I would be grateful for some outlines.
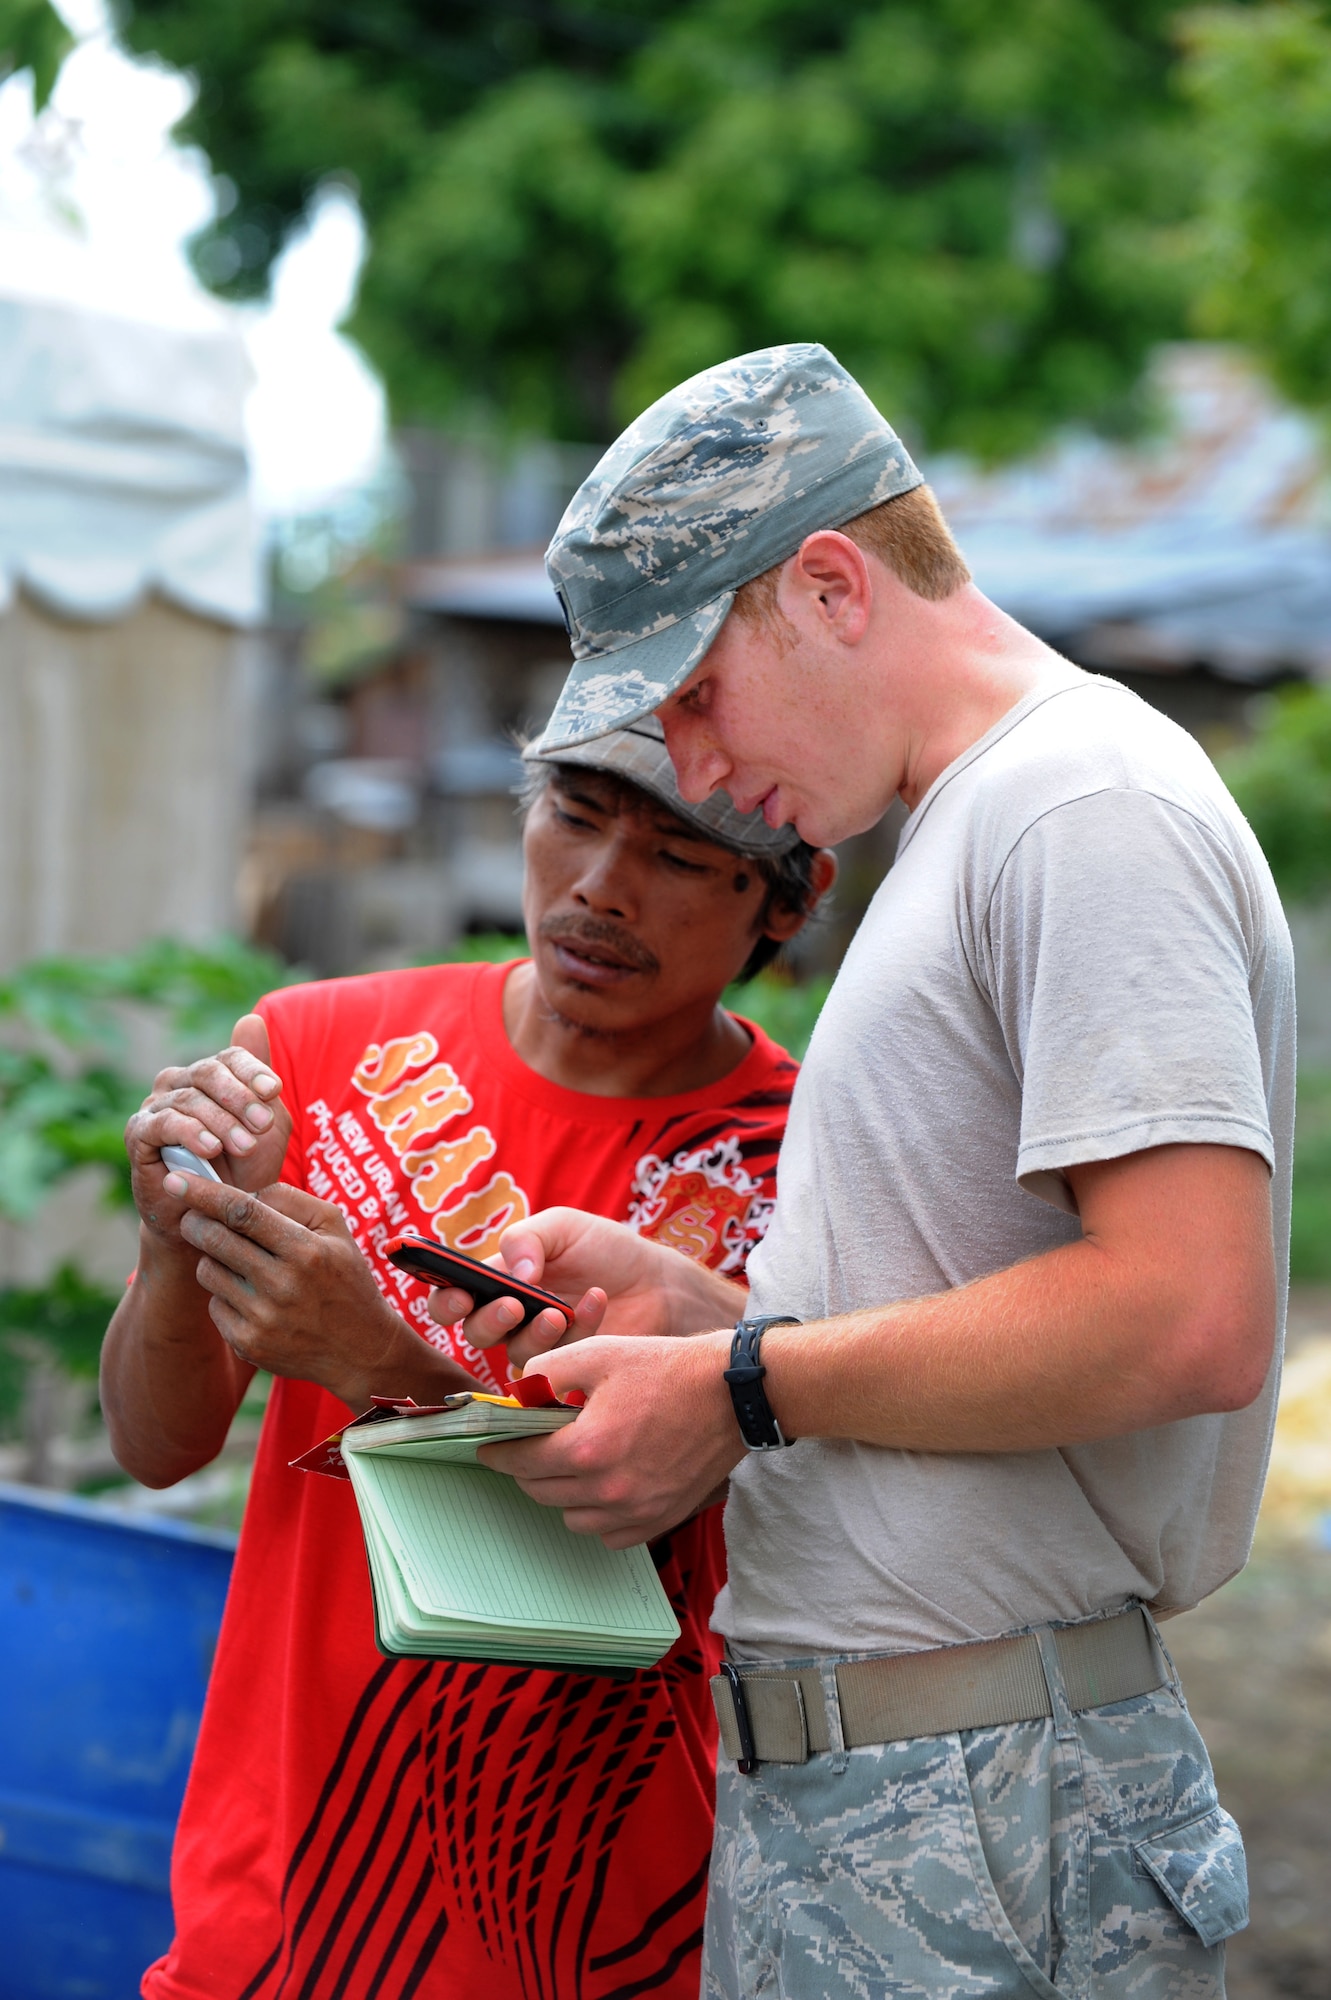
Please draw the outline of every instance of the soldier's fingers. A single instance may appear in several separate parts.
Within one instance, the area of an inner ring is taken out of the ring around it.
[[[591,1337],[599,1331],[607,1308],[606,1294],[599,1288],[591,1288],[578,1304],[571,1321],[552,1309],[547,1309],[508,1339],[508,1354],[513,1373],[520,1373],[523,1365],[532,1359],[573,1342]]]
[[[261,1015],[251,1012],[240,1017],[234,1025],[232,1035],[232,1052],[250,1057],[260,1065],[253,1079],[255,1088],[264,1096],[275,1096],[281,1088],[281,1081],[271,1066],[271,1042],[266,1022]]]
[[[427,1307],[430,1317],[441,1326],[450,1327],[462,1320],[471,1312],[473,1303],[471,1295],[455,1287],[439,1287],[430,1292]]]
[[[206,1160],[216,1158],[224,1152],[224,1141],[197,1119],[169,1108],[137,1113],[127,1123],[125,1137],[132,1158],[139,1153],[152,1155],[168,1145],[183,1146]]]
[[[521,1323],[523,1309],[515,1298],[501,1298],[470,1314],[464,1321],[464,1335],[471,1345],[483,1351],[507,1340]]]

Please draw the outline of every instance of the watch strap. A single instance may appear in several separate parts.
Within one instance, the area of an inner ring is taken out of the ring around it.
[[[771,1314],[742,1319],[737,1323],[732,1339],[729,1365],[724,1373],[742,1438],[749,1451],[781,1448],[795,1441],[783,1435],[764,1389],[765,1366],[760,1359],[762,1337],[770,1326],[800,1324],[793,1315]]]

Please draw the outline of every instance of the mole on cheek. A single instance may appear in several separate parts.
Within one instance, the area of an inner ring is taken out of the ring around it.
[[[741,870],[736,873],[733,886],[736,893],[744,893],[749,888],[750,878],[747,872]]]

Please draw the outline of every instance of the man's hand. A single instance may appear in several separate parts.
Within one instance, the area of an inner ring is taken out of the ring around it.
[[[465,1317],[465,1337],[482,1351],[507,1340],[510,1360],[516,1367],[550,1350],[600,1334],[646,1338],[678,1338],[740,1318],[747,1297],[742,1288],[681,1254],[645,1239],[627,1226],[570,1208],[552,1208],[508,1229],[501,1238],[500,1255],[490,1261],[519,1280],[541,1285],[575,1306],[575,1318],[569,1327],[554,1311],[546,1311],[514,1335],[521,1313],[515,1301],[502,1300],[472,1313],[470,1296],[458,1289],[435,1290],[429,1310],[439,1324],[449,1326]]]
[[[731,1329],[686,1339],[644,1335],[635,1339],[589,1338],[538,1359],[531,1371],[546,1374],[558,1394],[580,1388],[589,1399],[577,1422],[548,1436],[480,1448],[481,1462],[513,1476],[533,1500],[562,1509],[566,1525],[574,1532],[599,1534],[608,1547],[629,1547],[666,1532],[707,1503],[745,1453],[723,1374],[728,1361]]]
[[[149,1096],[128,1122],[125,1137],[132,1169],[134,1201],[146,1228],[167,1243],[179,1245],[185,1176],[167,1173],[159,1155],[162,1145],[182,1145],[211,1163],[225,1182],[253,1190],[278,1181],[293,1123],[281,1096],[281,1081],[271,1068],[268,1031],[261,1016],[250,1014],[237,1021],[231,1047],[185,1067],[171,1066],[159,1072]]]
[[[1228,1147],[1172,1145],[1068,1170],[1081,1212],[1083,1238],[965,1286],[805,1325],[773,1326],[762,1343],[768,1399],[787,1437],[844,1438],[914,1452],[1026,1452],[1125,1435],[1207,1412],[1242,1409],[1259,1393],[1271,1361],[1276,1295],[1267,1168],[1259,1155]],[[551,1437],[485,1449],[485,1462],[515,1474],[534,1499],[564,1508],[569,1525],[619,1546],[646,1539],[687,1516],[744,1454],[722,1378],[730,1332],[664,1339],[645,1331],[637,1340],[587,1339],[533,1363],[560,1392],[576,1386],[590,1395],[585,1417]],[[531,1224],[548,1249],[561,1240],[554,1210]]]
[[[336,1207],[281,1183],[264,1189],[261,1196],[190,1175],[180,1196],[180,1238],[199,1254],[197,1281],[210,1296],[208,1311],[215,1326],[237,1358],[275,1374],[317,1382],[355,1409],[365,1408],[373,1394],[414,1395],[419,1399],[477,1385],[465,1371],[416,1335],[381,1295],[368,1265]]]

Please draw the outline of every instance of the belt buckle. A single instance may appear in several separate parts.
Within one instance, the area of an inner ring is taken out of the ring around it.
[[[720,1672],[724,1676],[730,1693],[739,1743],[740,1753],[737,1759],[737,1769],[741,1775],[750,1775],[755,1769],[758,1763],[747,1702],[739,1672],[732,1662],[723,1659],[720,1664]]]

